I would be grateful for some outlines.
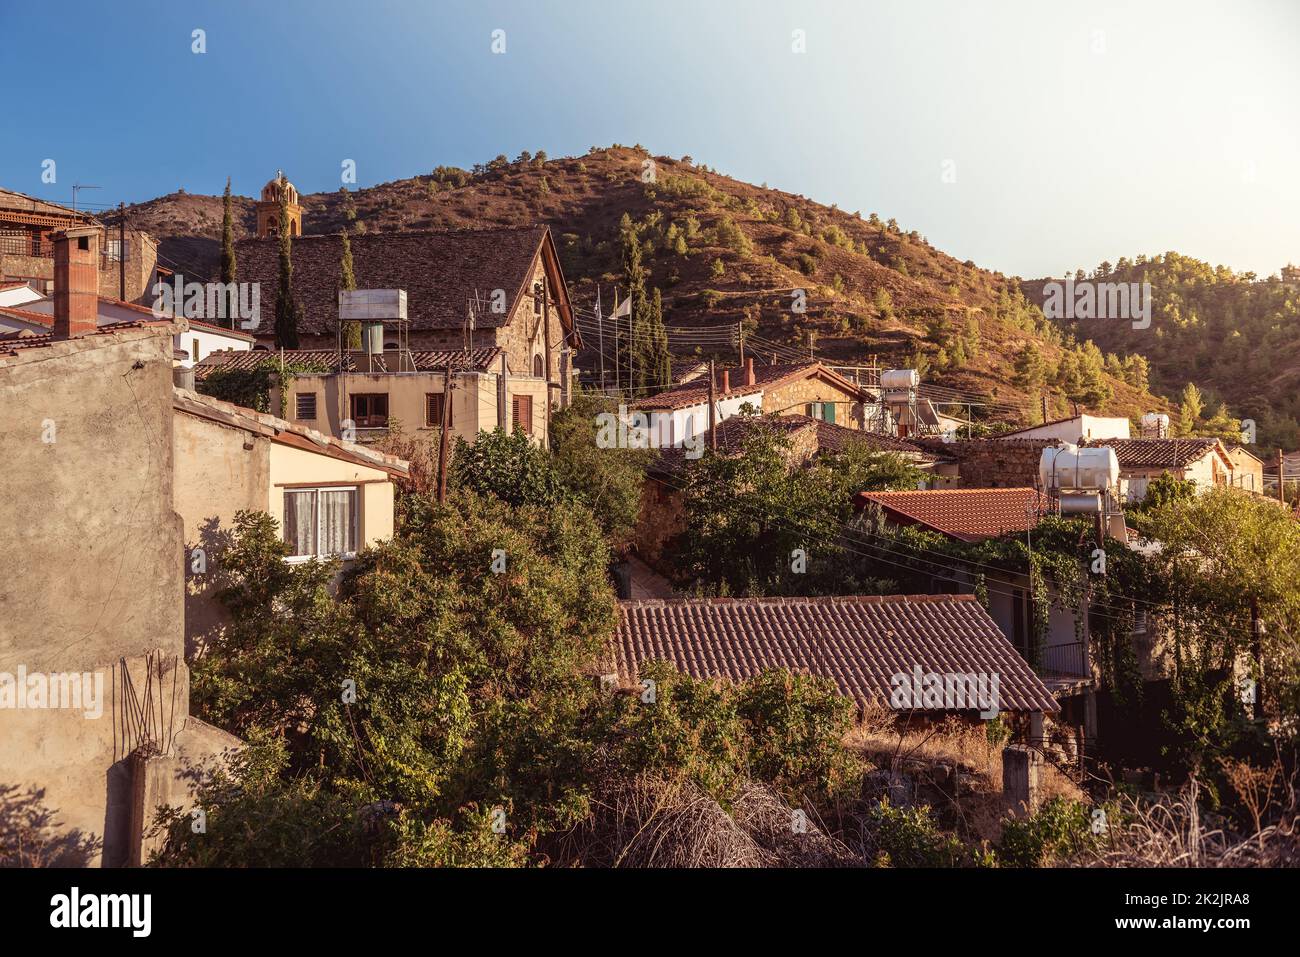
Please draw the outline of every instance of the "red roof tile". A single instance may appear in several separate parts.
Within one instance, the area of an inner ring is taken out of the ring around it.
[[[977,541],[1026,530],[1038,524],[1039,518],[1050,510],[1051,501],[1032,488],[948,489],[858,493],[858,504],[873,502],[882,506],[888,517],[903,524],[919,524],[962,541]]]
[[[695,677],[742,681],[771,668],[785,668],[831,678],[843,694],[861,703],[890,704],[891,678],[898,673],[911,676],[918,665],[924,673],[998,676],[999,710],[1056,712],[1060,707],[973,595],[940,595],[936,596],[862,596],[799,598],[649,600],[620,602],[620,623],[614,639],[614,657],[621,679],[633,681],[644,663],[660,659]]]
[[[194,366],[196,381],[203,381],[214,370],[253,370],[265,363],[278,365],[282,354],[286,363],[292,363],[301,370],[309,369],[321,373],[333,373],[339,368],[340,353],[332,350],[287,350],[281,351],[261,350],[221,350],[210,354]],[[411,353],[417,371],[439,372],[449,364],[457,371],[492,371],[499,368],[502,348],[494,347],[467,352],[451,350],[441,351],[419,350]],[[356,364],[351,355],[344,353],[349,369],[355,371]],[[387,371],[387,365],[381,356],[380,371]]]
[[[1085,443],[1089,447],[1110,447],[1115,451],[1121,469],[1132,468],[1182,468],[1200,459],[1211,452],[1220,442],[1214,438],[1136,438],[1132,439],[1100,439]]]

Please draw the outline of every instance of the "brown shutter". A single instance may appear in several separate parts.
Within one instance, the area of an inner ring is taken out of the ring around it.
[[[518,429],[529,435],[533,434],[532,396],[513,396],[512,413],[512,429]]]
[[[443,393],[426,393],[426,426],[441,428],[443,412]],[[448,415],[448,424],[450,428],[454,424],[454,405]]]

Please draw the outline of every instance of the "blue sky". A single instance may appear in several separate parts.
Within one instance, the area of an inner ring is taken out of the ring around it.
[[[529,0],[525,2],[135,2],[0,2],[0,35],[6,37],[7,122],[0,157],[0,185],[68,203],[75,182],[102,186],[81,196],[90,203],[134,202],[173,190],[218,193],[229,173],[238,192],[251,196],[280,167],[306,192],[338,188],[342,160],[355,159],[359,186],[541,148],[553,156],[580,154],[593,145],[642,143],[657,154],[690,155],[724,173],[898,221],[958,258],[1027,278],[1168,249],[1266,275],[1300,254],[1300,2],[1271,2],[798,2]],[[56,160],[57,183],[40,182],[45,159]],[[206,54],[192,53],[194,29],[206,31]],[[505,54],[491,52],[493,30],[505,30]],[[807,52],[793,52],[795,30],[803,31]]]

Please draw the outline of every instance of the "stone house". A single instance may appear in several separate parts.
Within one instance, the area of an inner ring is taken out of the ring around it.
[[[751,357],[740,368],[715,370],[713,386],[716,422],[722,422],[749,406],[755,410],[778,415],[801,415],[858,430],[865,429],[872,396],[866,390],[821,363],[756,365]],[[656,394],[634,401],[629,408],[648,417],[654,447],[665,448],[681,445],[692,437],[706,433],[709,427],[709,384],[707,373],[702,379],[694,378]]]
[[[572,355],[581,342],[555,244],[547,226],[364,234],[350,237],[357,288],[405,290],[409,300],[409,341],[401,342],[395,334],[385,337],[384,351],[474,351],[501,348],[511,376],[530,376],[546,383],[549,404],[559,406],[572,378]],[[305,313],[299,328],[299,346],[307,350],[339,350],[338,296],[342,242],[339,235],[305,235],[292,240],[294,292]],[[238,241],[239,280],[260,283],[262,323],[252,331],[261,347],[276,347],[273,324],[278,288],[278,239],[263,238]]]
[[[46,295],[53,289],[54,279],[54,234],[65,230],[103,224],[89,214],[0,187],[0,280],[24,281]],[[148,302],[158,273],[157,243],[146,231],[111,229],[100,246],[96,267],[97,294],[102,297],[134,303]]]

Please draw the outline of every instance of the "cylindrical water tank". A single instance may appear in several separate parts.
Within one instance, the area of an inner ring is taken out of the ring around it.
[[[1074,514],[1099,514],[1102,510],[1102,497],[1100,492],[1072,492],[1059,495],[1059,507],[1061,515]]]
[[[1170,423],[1170,418],[1167,414],[1161,413],[1147,412],[1142,417],[1141,422],[1144,429],[1152,429],[1159,428],[1163,430],[1167,429]]]
[[[887,390],[904,390],[916,388],[919,384],[919,375],[916,369],[895,369],[882,371],[880,377],[881,388]]]
[[[1120,470],[1117,457],[1113,449],[1107,446],[1082,448],[1068,444],[1045,448],[1040,458],[1039,476],[1043,487],[1050,490],[1071,490],[1088,491],[1118,488]]]
[[[366,354],[378,355],[384,353],[384,326],[382,322],[363,323],[363,343]]]

